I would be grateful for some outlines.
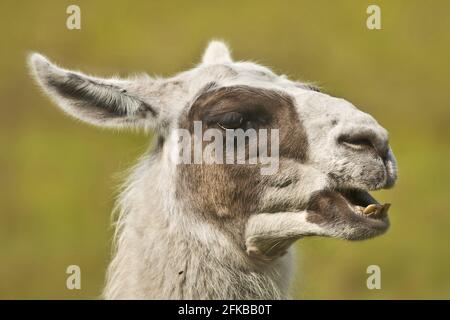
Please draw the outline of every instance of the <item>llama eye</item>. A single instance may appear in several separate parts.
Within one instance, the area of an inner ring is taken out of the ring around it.
[[[218,126],[222,128],[223,129],[236,129],[241,127],[241,126],[245,121],[244,122],[244,118],[240,113],[234,112],[230,112],[226,114],[225,114],[218,119],[217,122]]]

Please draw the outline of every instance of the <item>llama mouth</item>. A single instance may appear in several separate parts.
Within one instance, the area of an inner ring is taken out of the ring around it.
[[[362,190],[351,189],[349,190],[340,190],[339,192],[347,202],[347,204],[352,210],[355,214],[366,219],[381,220],[387,219],[389,209],[391,205],[390,203],[381,204],[375,199],[366,191]]]
[[[390,225],[388,215],[390,204],[381,204],[370,195],[367,191],[359,189],[343,189],[339,190],[323,190],[318,192],[311,197],[307,208],[308,214],[307,218],[308,222],[317,224],[326,230],[324,234],[335,237],[351,240],[362,240],[372,238],[380,235],[387,231]]]

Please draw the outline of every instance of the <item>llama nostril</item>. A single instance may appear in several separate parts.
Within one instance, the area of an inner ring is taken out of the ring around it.
[[[343,134],[339,136],[337,140],[339,144],[341,144],[349,148],[356,150],[374,150],[383,160],[387,157],[389,149],[388,142],[378,137],[374,134],[370,133],[366,133],[362,134]]]
[[[342,134],[337,139],[338,143],[350,148],[357,149],[375,148],[373,143],[372,142],[372,141],[368,135],[356,135]]]

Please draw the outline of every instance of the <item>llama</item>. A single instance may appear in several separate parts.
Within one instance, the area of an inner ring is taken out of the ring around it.
[[[233,61],[228,47],[221,41],[212,41],[205,50],[201,63],[193,69],[165,79],[143,75],[122,79],[117,78],[103,79],[60,68],[38,53],[30,54],[29,63],[33,76],[41,87],[63,111],[76,118],[98,126],[117,128],[140,128],[155,134],[153,151],[140,158],[124,185],[116,207],[119,212],[114,239],[114,254],[108,269],[104,298],[110,299],[289,299],[289,285],[292,280],[294,260],[293,242],[307,236],[335,237],[348,240],[363,240],[383,234],[389,227],[387,212],[390,204],[380,204],[370,196],[369,191],[393,187],[397,177],[396,161],[389,145],[387,131],[372,117],[345,100],[330,96],[311,85],[291,80],[255,63]],[[179,146],[180,142],[175,133],[180,127],[192,133],[194,121],[201,121],[205,127],[227,132],[240,129],[277,129],[279,134],[279,166],[275,173],[267,176],[260,173],[261,164],[245,165],[176,163],[171,155]]]

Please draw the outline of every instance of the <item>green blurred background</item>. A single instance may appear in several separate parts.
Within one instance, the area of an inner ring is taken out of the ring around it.
[[[42,52],[65,67],[105,76],[143,71],[165,76],[190,68],[198,62],[203,49],[211,38],[223,38],[230,44],[235,58],[255,60],[297,79],[316,81],[327,93],[343,97],[373,115],[390,131],[391,141],[399,163],[399,182],[394,190],[375,193],[380,200],[393,203],[391,214],[392,227],[385,236],[367,242],[351,243],[333,239],[306,239],[296,243],[300,248],[297,279],[294,284],[294,298],[305,298],[450,298],[450,151],[449,147],[450,129],[450,36],[450,1],[203,1],[20,1],[2,0],[0,4],[1,53],[0,68],[0,298],[81,298],[96,299],[100,294],[109,257],[111,236],[110,217],[120,173],[130,166],[147,148],[150,139],[144,135],[101,130],[76,122],[62,114],[37,88],[29,77],[25,62],[26,54],[32,50]],[[366,7],[374,2],[382,9],[382,30],[369,31],[366,27]],[[65,269],[70,264],[80,265],[82,272],[82,290],[67,290]],[[382,289],[371,291],[366,288],[366,267],[372,264],[380,265],[382,274]],[[66,7],[74,3],[81,7],[82,30],[67,30],[66,25]]]

